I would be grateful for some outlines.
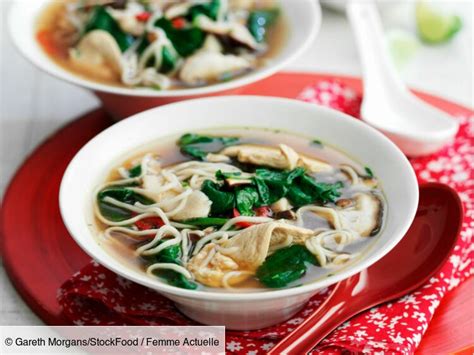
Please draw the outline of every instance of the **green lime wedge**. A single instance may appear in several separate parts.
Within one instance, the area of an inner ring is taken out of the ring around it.
[[[462,22],[458,15],[450,14],[445,14],[428,2],[423,0],[416,3],[416,18],[419,35],[424,42],[435,44],[446,42],[454,36],[462,27]]]

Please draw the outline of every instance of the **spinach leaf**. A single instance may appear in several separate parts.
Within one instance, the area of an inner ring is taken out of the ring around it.
[[[306,169],[299,167],[289,171],[278,171],[262,168],[256,170],[255,172],[257,177],[258,177],[265,181],[276,184],[287,185],[292,184],[293,180],[300,176],[304,175]]]
[[[261,179],[267,182],[270,182],[279,184],[283,184],[286,177],[286,174],[282,171],[277,171],[271,170],[264,168],[257,168],[255,171],[256,176]]]
[[[158,69],[160,73],[164,73],[164,74],[168,73],[174,69],[176,65],[178,60],[178,56],[173,49],[169,46],[163,46],[161,53],[162,56],[161,60],[161,64]],[[150,42],[147,37],[147,32],[140,39],[140,43],[136,51],[140,56],[150,44]],[[147,60],[145,65],[147,68],[156,66],[156,59],[154,55]]]
[[[150,256],[145,258],[151,263],[172,263],[180,265],[182,253],[181,248],[179,244],[175,244],[166,248],[156,255]],[[178,287],[188,289],[197,289],[197,284],[188,280],[181,274],[173,270],[165,269],[159,269],[154,272],[157,276],[162,278],[166,280],[168,284]]]
[[[316,182],[315,179],[307,175],[305,175],[300,178],[300,185],[302,189],[306,194],[310,195],[313,201],[317,201],[324,204],[330,202],[332,202],[342,194],[338,190],[343,187],[342,182],[338,182],[334,184],[322,183]]]
[[[260,201],[261,201],[261,205],[268,205],[274,202],[271,195],[270,189],[268,186],[262,179],[255,177],[253,180],[256,186]]]
[[[151,43],[149,40],[149,32],[145,31],[139,38],[140,43],[139,43],[137,48],[136,51],[139,56],[143,54],[143,53]]]
[[[99,209],[101,214],[106,218],[111,221],[117,222],[132,218],[133,215],[132,215],[131,211],[126,210],[116,206],[112,205],[101,200],[99,200],[98,203]]]
[[[162,60],[160,68],[160,72],[165,74],[168,73],[174,69],[176,65],[178,59],[173,52],[168,46],[164,46],[162,49]]]
[[[181,152],[192,157],[202,160],[206,157],[208,153],[204,151],[197,147],[193,146],[189,145],[191,146],[185,146],[181,148]]]
[[[371,178],[375,176],[374,175],[372,171],[369,167],[365,166],[367,167],[364,167],[365,173],[366,171],[367,176]]]
[[[281,198],[287,195],[290,187],[296,179],[300,176],[304,175],[305,171],[304,168],[299,167],[294,169],[290,171],[277,171],[266,169],[256,169],[256,182],[258,187],[259,193],[261,193],[266,190],[263,185],[265,184],[268,189],[268,199],[265,195],[261,198],[266,204],[270,204],[275,202]]]
[[[267,204],[272,203],[285,196],[297,207],[312,203],[316,201],[322,203],[333,202],[340,194],[339,189],[343,186],[342,183],[331,184],[315,182],[315,179],[305,173],[305,168],[299,167],[289,171],[276,171],[268,169],[256,169],[256,179],[260,180],[258,187],[259,192],[265,190],[263,184],[267,185],[269,192],[269,198],[267,199],[264,197]]]
[[[294,184],[289,187],[286,196],[295,206],[296,207],[298,207],[310,204],[315,201],[314,200],[313,196],[308,192],[303,191],[298,185]]]
[[[238,142],[239,138],[237,137],[229,137],[207,136],[198,134],[188,133],[180,137],[178,141],[178,145],[181,146],[204,143],[213,143],[217,142],[222,144],[223,146],[227,146]]]
[[[212,226],[221,226],[225,224],[228,220],[227,218],[207,217],[204,217],[200,218],[195,218],[182,221],[182,223],[192,225],[198,227],[202,227],[204,228]]]
[[[236,189],[235,193],[236,207],[240,214],[246,216],[250,216],[254,215],[253,207],[256,206],[259,200],[259,195],[256,188],[252,186],[248,186]]]
[[[286,176],[285,183],[288,185],[292,184],[295,179],[302,176],[306,176],[305,173],[305,169],[301,167],[298,167],[288,172]]]
[[[266,286],[272,288],[278,288],[283,287],[292,282],[302,277],[305,273],[307,268],[306,264],[310,263],[314,265],[319,265],[316,259],[303,245],[294,245],[289,247],[278,250],[267,258],[261,266],[257,270],[256,275],[260,282]]]
[[[137,177],[141,175],[142,171],[140,163],[139,165],[137,165],[128,170],[129,176],[131,178]]]
[[[273,184],[269,183],[268,186],[269,186],[270,194],[270,204],[271,204],[286,196],[288,192],[288,188],[286,185],[280,184]]]
[[[211,213],[214,215],[222,215],[229,211],[235,206],[241,215],[253,216],[255,207],[267,206],[286,196],[296,208],[316,202],[323,203],[332,202],[340,196],[340,189],[344,185],[340,182],[334,184],[322,183],[316,182],[314,178],[306,174],[304,168],[299,167],[289,171],[282,171],[259,168],[255,169],[255,176],[251,178],[252,183],[249,185],[235,187],[232,191],[226,191],[224,185],[220,185],[208,180],[203,183],[202,191],[206,194],[213,203],[211,207]],[[221,171],[216,171],[216,177],[219,181],[229,178],[234,178],[238,179],[241,174],[233,172],[225,173]],[[184,136],[184,141],[193,142],[207,140],[201,136]],[[184,147],[194,147],[192,144]]]
[[[210,180],[205,180],[202,185],[201,190],[212,202],[211,209],[211,213],[214,215],[219,215],[231,210],[233,209],[234,203],[235,198],[233,192],[222,191],[219,189],[221,186],[215,183]]]
[[[115,187],[110,187],[100,191],[97,197],[99,209],[102,215],[106,218],[113,221],[120,221],[128,219],[132,217],[132,213],[129,211],[111,204],[104,201],[104,198],[108,196],[122,202],[129,204],[133,204],[137,202],[145,204],[151,204],[155,202],[142,195],[138,194],[131,190],[120,186]]]
[[[103,30],[109,33],[113,36],[121,50],[123,52],[130,47],[134,40],[133,36],[125,33],[120,27],[116,21],[108,12],[105,7],[101,6],[96,6],[93,10],[92,14],[84,29],[84,34],[94,30]]]
[[[180,137],[180,138],[177,142],[179,146],[183,146],[192,144],[203,143],[209,143],[213,142],[214,138],[213,137],[196,134],[191,133],[187,133]]]
[[[238,142],[238,137],[220,137],[208,136],[197,134],[187,133],[180,137],[177,143],[181,148],[181,152],[185,154],[189,155],[195,158],[202,160],[210,153],[209,148],[205,150],[203,145],[212,143],[214,148],[214,144],[220,145],[220,149],[213,149],[213,151],[219,151],[223,147]]]
[[[229,178],[234,179],[247,179],[241,177],[241,172],[223,172],[220,170],[218,170],[215,175],[218,180],[224,180]]]
[[[181,262],[181,254],[182,256],[181,248],[179,244],[175,244],[166,248],[156,255],[154,255],[151,261],[157,263],[174,263],[179,265]],[[162,242],[158,243],[161,244]]]
[[[270,9],[268,10],[260,10],[252,11],[248,17],[247,26],[249,30],[254,37],[257,42],[264,42],[265,38],[268,27],[272,25],[276,20],[279,14],[279,9]]]
[[[123,187],[108,187],[99,192],[98,196],[99,200],[103,200],[106,197],[110,197],[115,199],[121,202],[129,204],[134,204],[137,202],[147,205],[155,203],[154,201],[127,188]]]
[[[218,20],[217,19],[221,5],[221,1],[219,0],[212,0],[208,3],[207,3],[195,5],[190,8],[188,12],[187,19],[191,21],[193,21],[196,17],[200,15],[204,15],[214,20]]]
[[[162,17],[155,22],[155,26],[163,29],[169,39],[180,56],[186,57],[194,53],[197,49],[201,48],[204,42],[206,36],[204,32],[198,28],[194,27],[187,28],[181,29],[177,29],[172,25],[171,21],[165,18],[166,17]]]
[[[233,145],[234,144],[238,142],[239,138],[235,137],[218,137],[218,140],[225,146]]]
[[[197,284],[189,280],[183,275],[173,270],[170,270],[165,269],[161,270],[157,270],[157,276],[158,276],[166,280],[168,284],[176,287],[193,290],[197,288]]]
[[[254,180],[257,186],[257,189],[261,197],[263,203],[268,205],[274,203],[287,194],[288,188],[286,183],[287,173],[280,171],[274,171],[266,169],[256,169],[256,176]]]

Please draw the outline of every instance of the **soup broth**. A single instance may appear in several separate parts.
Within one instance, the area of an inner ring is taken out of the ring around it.
[[[121,160],[119,166],[111,170],[105,183],[98,187],[94,197],[95,223],[94,231],[101,246],[126,265],[175,286],[192,289],[248,292],[285,287],[293,287],[326,277],[357,262],[369,248],[382,228],[386,206],[380,185],[372,171],[324,142],[281,131],[251,128],[227,128],[195,132],[178,137],[170,137],[144,146]]]
[[[231,1],[227,7],[221,6],[214,19],[207,9],[222,3],[217,0],[202,1],[190,0],[179,1],[97,0],[65,0],[52,2],[42,13],[37,23],[37,40],[47,55],[57,64],[83,78],[108,85],[127,87],[146,87],[157,90],[172,89],[181,89],[214,84],[242,76],[267,64],[278,53],[285,42],[288,30],[284,15],[279,13],[278,4],[275,0],[245,1]]]

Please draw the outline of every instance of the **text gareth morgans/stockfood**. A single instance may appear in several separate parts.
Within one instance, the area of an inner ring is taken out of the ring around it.
[[[85,339],[64,339],[55,337],[41,338],[37,338],[31,339],[19,337],[15,339],[15,345],[25,347],[52,346],[57,347],[59,346],[67,348],[78,346],[84,347],[91,346],[151,346],[158,347],[199,346],[205,347],[214,346],[219,346],[220,341],[218,339],[211,337],[205,339],[191,338],[177,339],[155,338],[150,337],[125,339],[120,337],[102,338],[93,337]]]

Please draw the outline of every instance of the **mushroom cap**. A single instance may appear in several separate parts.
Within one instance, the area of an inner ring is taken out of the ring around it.
[[[352,198],[342,198],[343,203],[336,203],[337,208],[327,207],[313,206],[310,210],[328,221],[335,230],[350,230],[356,233],[362,237],[372,236],[378,232],[382,223],[383,211],[382,200],[372,193],[366,192],[355,193]]]
[[[380,199],[372,193],[356,193],[353,197],[354,204],[346,208],[339,210],[338,213],[342,228],[356,231],[362,237],[372,236],[380,229],[382,216],[382,204]]]

